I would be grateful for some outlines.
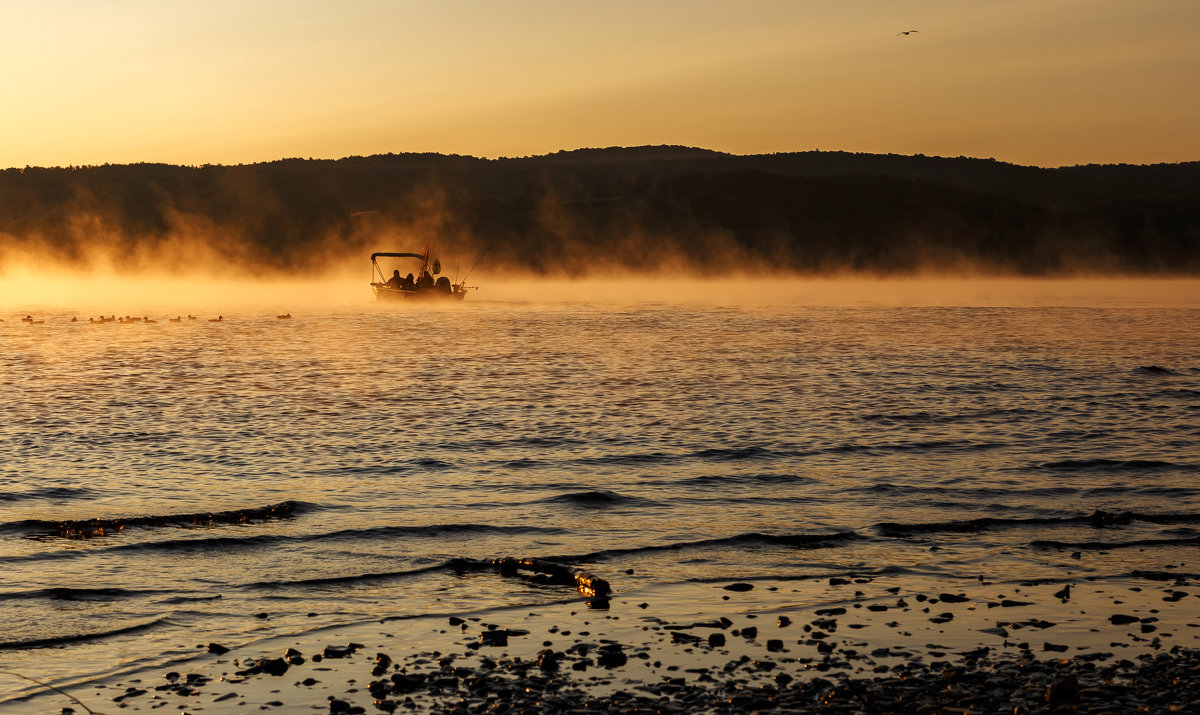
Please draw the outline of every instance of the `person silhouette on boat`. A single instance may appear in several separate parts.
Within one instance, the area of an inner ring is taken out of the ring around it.
[[[386,285],[390,288],[401,289],[403,286],[403,280],[400,275],[398,269],[393,271],[393,276],[387,281]]]
[[[414,276],[410,271],[403,280],[402,287],[408,290],[415,290],[415,281]]]
[[[432,288],[435,282],[433,277],[428,270],[423,271],[416,287],[420,290],[426,290]]]

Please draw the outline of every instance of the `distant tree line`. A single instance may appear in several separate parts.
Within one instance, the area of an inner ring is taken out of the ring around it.
[[[535,157],[493,160],[433,154],[382,155],[331,160],[291,159],[251,165],[194,167],[152,164],[0,170],[0,261],[5,247],[53,253],[61,260],[87,261],[99,248],[110,255],[137,254],[182,237],[205,244],[205,260],[227,260],[265,272],[317,270],[330,260],[361,257],[374,250],[416,250],[429,240],[469,261],[484,253],[489,269],[576,274],[611,268],[647,271],[668,268],[710,275],[732,269],[893,274],[967,269],[1026,275],[1114,272],[1160,275],[1200,274],[1200,162],[1141,166],[1097,165],[1044,169],[982,159],[814,152],[745,156],[671,146],[580,150]]]

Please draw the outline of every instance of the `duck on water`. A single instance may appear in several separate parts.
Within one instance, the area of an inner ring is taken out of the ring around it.
[[[378,276],[379,280],[370,284],[375,293],[377,301],[386,301],[424,299],[440,299],[461,301],[470,287],[465,285],[465,277],[462,282],[454,283],[446,276],[434,277],[441,272],[441,264],[439,258],[430,258],[430,245],[427,244],[423,253],[378,252],[371,254],[371,261],[374,272],[372,278]],[[417,276],[410,272],[405,276],[401,276],[399,269],[394,269],[391,278],[385,278],[379,263],[378,258],[409,258],[421,261]]]

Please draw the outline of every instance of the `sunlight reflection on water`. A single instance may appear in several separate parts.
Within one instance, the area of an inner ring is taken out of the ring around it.
[[[1200,371],[1195,308],[1013,308],[813,306],[788,302],[748,305],[526,304],[477,300],[454,306],[309,310],[279,321],[271,311],[229,311],[224,320],[90,325],[60,310],[43,312],[44,325],[26,325],[13,316],[0,323],[0,376],[5,418],[0,426],[0,561],[9,641],[49,638],[169,615],[159,646],[168,651],[180,626],[211,634],[294,627],[311,611],[325,618],[426,612],[438,599],[475,605],[533,602],[562,595],[492,577],[421,571],[456,557],[573,556],[601,571],[636,570],[625,582],[893,566],[1028,577],[1065,559],[1069,550],[1030,546],[1032,541],[1136,540],[1192,527],[1133,522],[1110,534],[1079,523],[883,536],[877,525],[1072,517],[1095,510],[1200,513],[1196,449]],[[133,527],[80,542],[46,536],[46,522],[240,510],[289,501],[298,504],[294,517],[204,526]],[[1117,549],[1105,569],[1126,569],[1139,558],[1135,549]],[[259,611],[284,612],[269,625],[241,618]],[[854,537],[809,543],[797,539],[847,533]]]

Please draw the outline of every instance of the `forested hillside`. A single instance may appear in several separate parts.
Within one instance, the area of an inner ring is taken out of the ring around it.
[[[431,154],[382,155],[331,160],[290,159],[253,165],[190,167],[150,164],[0,170],[0,257],[39,255],[83,263],[96,256],[153,255],[156,246],[204,244],[196,260],[230,261],[257,272],[318,270],[331,261],[364,259],[372,250],[415,250],[427,240],[467,262],[484,253],[490,270],[518,269],[579,275],[597,269],[717,271],[853,271],[886,274],[967,269],[1033,275],[1114,272],[1167,275],[1200,273],[1200,162],[1146,166],[1085,166],[1045,170],[980,159],[814,152],[741,156],[683,147],[583,149],[535,157],[492,160]]]

